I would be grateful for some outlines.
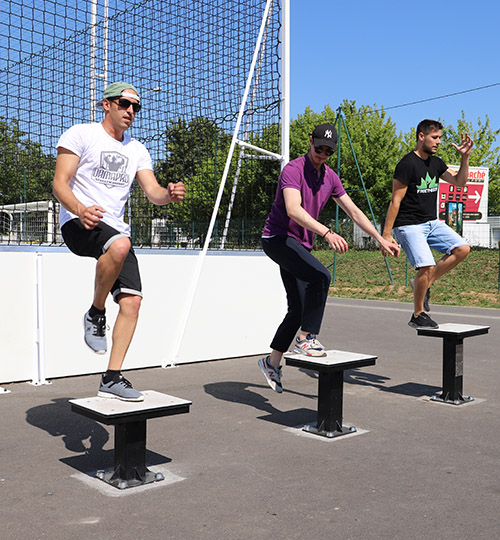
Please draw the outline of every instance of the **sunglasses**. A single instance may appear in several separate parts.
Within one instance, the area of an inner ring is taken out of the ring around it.
[[[120,108],[128,109],[131,105],[132,106],[134,113],[138,113],[141,109],[141,104],[139,103],[132,102],[124,98],[113,98],[109,100],[117,103]]]
[[[324,150],[323,148],[319,146],[315,146],[314,148],[316,153],[321,154],[324,152],[326,156],[331,156],[334,152],[334,150],[330,149],[328,149]]]

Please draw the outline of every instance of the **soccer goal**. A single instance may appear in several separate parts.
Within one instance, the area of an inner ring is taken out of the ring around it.
[[[0,143],[3,158],[0,162],[0,205],[50,199],[55,147],[60,134],[75,123],[100,122],[103,113],[94,106],[109,83],[122,79],[135,84],[142,96],[143,107],[130,132],[146,145],[153,157],[155,170],[160,182],[183,181],[188,189],[184,203],[163,208],[153,207],[136,185],[132,192],[126,210],[134,245],[202,249],[208,242],[211,248],[258,248],[263,223],[274,197],[276,181],[282,164],[288,160],[288,0],[139,0],[124,2],[116,0],[37,0],[20,0],[0,3],[0,84],[4,98],[0,129],[5,136]]]

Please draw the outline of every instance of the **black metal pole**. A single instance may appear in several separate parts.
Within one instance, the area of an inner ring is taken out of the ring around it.
[[[338,432],[342,433],[343,397],[343,371],[331,372],[324,372],[320,371],[318,383],[318,405],[317,430],[327,432]]]
[[[445,337],[443,341],[443,390],[442,399],[445,401],[452,401],[463,400],[462,394],[463,390],[463,339],[455,338]]]
[[[133,480],[137,480],[144,482],[146,478],[146,420],[142,421],[115,424],[115,433],[114,470],[113,477],[128,481]]]

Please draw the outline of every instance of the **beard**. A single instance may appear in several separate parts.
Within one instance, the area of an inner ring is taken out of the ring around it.
[[[423,144],[422,149],[425,152],[431,155],[432,155],[436,154],[437,150],[437,147],[435,151],[432,147],[431,147],[425,144]]]

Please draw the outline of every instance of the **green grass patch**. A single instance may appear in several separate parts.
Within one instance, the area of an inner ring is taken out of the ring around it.
[[[408,281],[416,275],[414,269],[407,265],[404,253],[398,258],[387,258],[388,263],[394,282],[392,286],[386,264],[380,252],[374,251],[351,250],[342,255],[337,255],[335,269],[333,265],[334,253],[330,250],[314,251],[315,256],[334,274],[334,281],[329,296],[407,302],[413,302],[413,295]],[[465,260],[433,285],[431,295],[431,304],[439,304],[495,308],[500,308],[500,294],[498,290],[499,268],[499,252],[495,250],[478,250],[473,250]],[[442,255],[438,253],[434,253],[437,262]]]

